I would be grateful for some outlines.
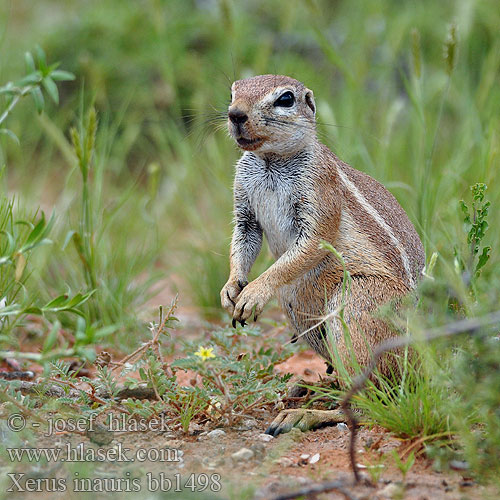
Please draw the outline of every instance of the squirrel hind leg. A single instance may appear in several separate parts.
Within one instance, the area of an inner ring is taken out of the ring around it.
[[[335,329],[334,324],[332,331],[335,335],[336,351],[345,368],[350,372],[354,373],[354,367],[358,365],[362,368],[368,366],[372,358],[373,350],[383,341],[398,335],[397,331],[390,327],[386,321],[375,314],[380,305],[392,302],[394,311],[397,311],[397,299],[406,293],[408,289],[404,284],[397,281],[381,277],[359,277],[352,278],[351,286],[344,308],[344,320],[348,328],[349,339],[346,338],[346,333],[341,328]],[[394,357],[383,356],[379,363],[378,368],[384,374],[390,373],[393,367]],[[338,304],[339,297],[335,297],[332,303]]]
[[[340,409],[328,410],[324,410],[306,409],[303,408],[299,409],[290,409],[281,411],[264,433],[277,437],[280,434],[290,432],[294,427],[304,432],[307,431],[335,425],[346,421],[346,417]]]

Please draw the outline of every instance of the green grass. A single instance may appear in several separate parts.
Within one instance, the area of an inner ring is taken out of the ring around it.
[[[285,73],[304,81],[316,94],[320,138],[344,160],[385,184],[402,204],[422,237],[428,261],[435,251],[434,281],[422,283],[419,310],[408,309],[408,330],[417,331],[450,322],[458,312],[477,317],[498,307],[500,296],[500,186],[497,180],[500,143],[500,36],[500,13],[495,0],[446,2],[338,1],[283,2],[278,0],[242,2],[174,2],[144,1],[139,8],[132,2],[18,1],[0,5],[0,85],[25,74],[23,54],[38,44],[44,48],[49,62],[60,61],[62,69],[75,73],[76,81],[59,83],[59,106],[46,98],[44,114],[36,118],[31,101],[23,98],[2,125],[18,135],[20,147],[5,134],[0,134],[0,166],[4,166],[0,225],[14,195],[19,204],[13,217],[36,224],[42,209],[54,221],[50,233],[51,245],[37,248],[29,257],[22,279],[16,279],[14,263],[0,278],[4,294],[12,301],[22,292],[27,304],[41,307],[65,293],[94,294],[78,306],[82,317],[67,311],[45,315],[38,342],[46,343],[57,321],[77,338],[81,356],[91,357],[95,345],[133,344],[149,314],[146,309],[153,285],[177,282],[182,304],[192,304],[209,319],[220,315],[219,290],[227,278],[231,218],[233,166],[239,154],[213,114],[226,108],[231,80],[261,73]],[[488,414],[490,389],[473,390],[457,375],[459,362],[471,364],[478,346],[457,342],[452,350],[448,342],[426,354],[424,375],[409,370],[404,386],[379,393],[373,388],[365,393],[366,409],[384,425],[409,436],[439,432],[448,422],[430,410],[442,395],[437,379],[456,395],[447,411],[461,418],[453,424],[466,437],[471,410],[464,402],[472,392],[482,413],[479,422],[496,432],[497,421]],[[470,202],[469,186],[481,181],[487,185],[486,197],[491,204],[484,244],[491,247],[491,255],[471,293],[457,270],[454,251],[467,256],[468,246],[459,200]],[[89,136],[88,113],[94,107],[97,113],[95,140],[82,164],[75,152],[69,130],[75,126],[84,148]],[[0,324],[5,345],[16,347],[25,322]],[[423,423],[414,411],[419,399],[430,404]],[[265,250],[254,271],[255,276],[271,262]],[[494,467],[496,461],[482,458],[474,467]],[[13,227],[22,241],[29,226]],[[464,439],[472,457],[478,442]],[[8,105],[5,96],[0,96],[0,112]],[[68,347],[60,339],[54,345],[61,349]],[[496,378],[482,381],[490,388]],[[0,248],[5,250],[3,233]]]

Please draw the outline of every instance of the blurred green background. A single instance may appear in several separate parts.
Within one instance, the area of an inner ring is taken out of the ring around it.
[[[100,286],[89,314],[97,328],[113,325],[121,332],[134,331],[146,304],[152,305],[179,290],[182,305],[194,305],[206,318],[220,317],[219,292],[227,277],[231,219],[233,165],[240,154],[214,113],[226,110],[232,80],[264,73],[288,74],[304,82],[316,93],[320,138],[344,160],[386,184],[407,211],[423,239],[428,257],[435,251],[440,253],[436,273],[449,283],[457,278],[453,265],[453,249],[464,241],[459,200],[470,198],[469,185],[484,181],[493,208],[500,204],[500,189],[497,182],[500,114],[500,37],[500,11],[496,0],[423,2],[379,1],[273,0],[96,1],[4,0],[0,3],[0,83],[25,75],[23,54],[39,43],[50,61],[75,74],[75,81],[60,83],[60,106],[47,102],[44,114],[37,116],[28,96],[5,123],[20,139],[20,146],[0,135],[0,165],[5,163],[4,185],[27,211],[40,207],[48,214],[55,212],[54,242],[30,261],[28,291],[39,300],[48,300],[65,289],[86,290],[80,258],[72,245],[63,244],[69,231],[79,223],[81,184],[68,130],[82,121],[93,104],[99,119],[95,157],[89,180],[94,222],[95,270]],[[499,232],[491,229],[485,238],[494,251],[484,274],[484,288],[478,292],[485,311],[498,302]],[[256,265],[257,272],[271,262],[265,251]],[[490,227],[498,226],[498,208],[490,210]],[[165,295],[149,301],[159,288]],[[95,333],[85,331],[90,342]]]

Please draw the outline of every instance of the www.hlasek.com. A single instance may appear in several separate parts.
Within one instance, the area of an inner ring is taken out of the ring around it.
[[[120,442],[113,447],[106,449],[87,446],[82,442],[74,446],[67,442],[65,446],[58,448],[7,448],[8,455],[11,462],[20,462],[26,460],[29,462],[38,462],[45,459],[48,462],[143,462],[149,461],[154,462],[181,462],[183,451],[173,448],[140,448],[134,451],[128,448],[124,448]]]

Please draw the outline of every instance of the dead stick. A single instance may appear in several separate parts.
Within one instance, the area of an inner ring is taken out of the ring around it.
[[[360,481],[360,476],[356,461],[355,441],[356,437],[357,420],[350,408],[350,401],[355,394],[362,389],[371,374],[377,365],[378,361],[382,355],[388,351],[407,346],[419,341],[429,341],[438,338],[456,335],[462,333],[473,333],[482,327],[500,322],[500,310],[482,317],[462,320],[451,323],[442,327],[424,331],[423,334],[417,337],[394,337],[378,345],[375,349],[370,363],[363,373],[356,377],[351,388],[346,394],[341,402],[341,407],[347,418],[351,432],[349,451],[351,465],[356,483]]]
[[[133,352],[125,357],[119,362],[115,362],[113,367],[110,370],[113,371],[118,368],[124,366],[125,364],[148,348],[154,348],[158,358],[161,362],[161,358],[159,350],[159,337],[169,319],[177,306],[178,296],[177,294],[175,298],[172,303],[170,308],[166,315],[163,318],[161,322],[156,329],[152,339],[148,341],[143,344]]]
[[[331,481],[307,487],[292,493],[280,495],[272,499],[275,500],[292,500],[304,496],[317,494],[335,490],[342,494],[348,500],[358,500],[354,496],[344,489],[346,485],[339,481]]]

